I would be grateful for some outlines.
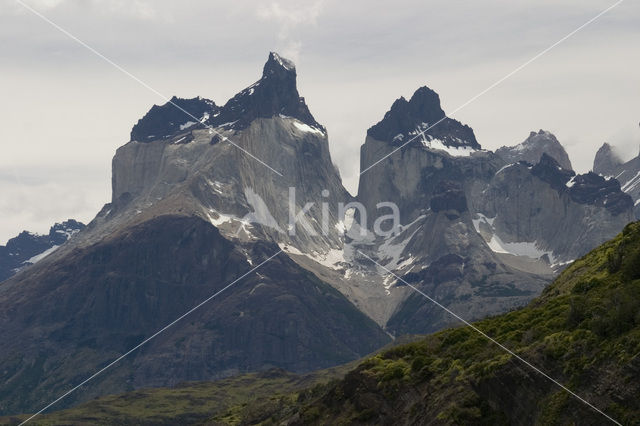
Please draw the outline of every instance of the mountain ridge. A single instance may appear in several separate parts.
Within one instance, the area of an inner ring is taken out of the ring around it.
[[[112,162],[112,198],[81,233],[37,264],[0,285],[1,339],[0,360],[10,366],[0,380],[0,412],[15,412],[60,393],[68,384],[92,373],[92,366],[104,365],[194,305],[282,249],[282,253],[184,324],[159,338],[67,404],[102,394],[149,386],[171,386],[182,380],[211,379],[277,367],[302,372],[353,360],[403,334],[432,332],[451,325],[451,319],[416,302],[415,294],[384,269],[408,280],[453,310],[466,312],[471,321],[520,307],[542,292],[554,275],[568,263],[619,231],[633,216],[627,205],[608,202],[622,195],[615,182],[597,178],[572,182],[546,152],[535,165],[521,161],[510,165],[497,154],[481,149],[471,128],[448,117],[431,130],[426,122],[444,118],[438,94],[427,88],[418,89],[410,101],[397,101],[367,136],[361,150],[361,169],[379,161],[376,171],[361,174],[361,189],[355,199],[347,193],[331,160],[326,129],[316,122],[297,90],[295,65],[271,52],[258,83],[242,90],[222,107],[197,97],[193,105],[210,110],[194,121],[170,117],[172,104],[152,108],[143,121],[160,125],[137,128],[148,140],[134,138],[117,149]],[[387,213],[379,204],[395,204],[399,217],[389,233],[375,231],[375,223]],[[369,212],[369,223],[355,206],[347,215],[339,206],[358,200]],[[385,137],[396,133],[417,139],[398,150],[399,142]],[[570,195],[579,188],[578,202]]]
[[[34,264],[45,257],[56,249],[85,227],[83,223],[71,219],[52,225],[48,234],[44,235],[35,234],[27,231],[23,231],[17,236],[8,240],[6,246],[0,246],[0,282],[4,281],[30,265]]]
[[[429,144],[434,139],[440,141],[444,146],[457,149],[464,148],[475,150],[481,149],[471,128],[454,119],[449,118],[441,108],[439,95],[430,88],[423,86],[415,91],[409,101],[402,97],[398,98],[393,104],[382,120],[367,130],[367,135],[378,140],[399,145],[405,143],[412,138],[417,139],[417,143]]]

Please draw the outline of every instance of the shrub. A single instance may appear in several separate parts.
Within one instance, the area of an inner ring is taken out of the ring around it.
[[[619,246],[612,250],[607,253],[607,266],[608,272],[612,274],[617,273],[620,269],[622,261],[622,254]]]
[[[623,270],[623,275],[625,279],[629,280],[633,280],[640,279],[640,247],[626,256],[625,263]]]
[[[594,278],[587,281],[581,281],[576,284],[572,290],[573,293],[580,294],[584,294],[596,287],[597,287],[604,283],[598,279]]]
[[[573,297],[570,301],[570,306],[569,313],[567,319],[566,325],[571,329],[578,327],[587,317],[587,309],[586,304],[583,297]]]

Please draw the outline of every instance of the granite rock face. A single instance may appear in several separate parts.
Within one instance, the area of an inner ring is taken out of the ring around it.
[[[382,121],[370,129],[361,151],[361,173],[358,199],[372,212],[380,201],[393,201],[400,209],[402,226],[400,233],[389,239],[365,238],[351,242],[363,263],[372,258],[382,265],[468,320],[477,319],[500,310],[504,311],[528,302],[564,264],[579,257],[615,235],[633,219],[631,199],[623,192],[615,179],[606,179],[590,174],[576,176],[566,153],[555,137],[547,132],[532,133],[522,144],[493,153],[482,150],[475,140],[467,137],[466,149],[456,149],[453,145],[431,143],[430,135],[419,134],[415,142],[398,149],[404,138],[390,138],[391,134],[410,135],[418,122],[429,123],[444,117],[437,97],[430,90],[420,89],[414,97],[425,101],[396,101]],[[455,318],[414,292],[408,292],[387,322],[387,328],[395,334],[433,331],[457,322]],[[436,137],[442,141],[452,140],[468,127],[456,122],[450,135],[440,134]],[[391,293],[397,288],[407,290],[405,283],[390,276],[386,282]],[[376,216],[368,215],[369,229]]]

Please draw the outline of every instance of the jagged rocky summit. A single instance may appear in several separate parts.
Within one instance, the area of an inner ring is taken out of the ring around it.
[[[187,129],[191,130],[206,127],[222,127],[226,129],[245,129],[256,119],[280,116],[293,118],[321,132],[326,130],[312,116],[303,98],[298,95],[296,80],[296,69],[294,63],[271,51],[265,64],[261,79],[237,94],[221,107],[216,105],[214,101],[202,98],[182,99],[175,96],[163,106],[154,105],[151,109],[133,128],[131,134],[131,141],[146,142],[168,138]]]
[[[495,310],[505,311],[530,299],[544,287],[549,277],[565,265],[614,235],[633,219],[631,199],[622,192],[617,181],[590,174],[576,176],[561,145],[547,132],[532,133],[526,141],[515,147],[501,150],[501,155],[480,149],[471,129],[445,116],[438,99],[429,89],[420,88],[410,101],[398,100],[380,122],[370,129],[361,151],[361,173],[358,198],[371,213],[380,200],[391,201],[399,207],[403,225],[399,234],[392,238],[382,239],[369,236],[351,241],[363,264],[371,257],[405,281],[389,276],[386,283],[391,292],[405,288],[408,281],[456,312],[465,313],[468,318],[479,318]],[[454,322],[448,314],[432,304],[424,303],[422,296],[408,291],[387,322],[387,329],[396,334],[432,331]],[[439,119],[453,129],[448,136],[434,133],[438,126],[423,132],[421,123],[429,123]],[[400,141],[417,134],[416,140],[404,146]],[[556,157],[569,166],[563,168]]]
[[[550,156],[565,170],[573,170],[571,162],[566,151],[555,136],[551,133],[542,129],[537,132],[532,131],[527,139],[518,145],[511,147],[501,147],[496,152],[505,162],[510,164],[522,161],[535,164],[540,160],[543,154]]]
[[[640,219],[640,154],[636,157],[626,162],[623,161],[613,147],[606,143],[598,150],[594,159],[593,171],[598,174],[615,179],[620,182],[622,191],[629,195],[633,200],[636,219]]]
[[[8,240],[6,246],[0,246],[0,281],[4,281],[26,267],[36,263],[58,248],[61,245],[78,232],[83,229],[85,225],[72,219],[59,223],[54,224],[50,229],[49,233],[45,235],[24,231],[17,236]]]

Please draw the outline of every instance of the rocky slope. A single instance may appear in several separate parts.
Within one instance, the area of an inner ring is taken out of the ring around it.
[[[640,218],[640,155],[626,162],[622,161],[611,146],[605,143],[598,151],[594,160],[593,171],[601,175],[613,177],[620,182],[623,191],[632,197],[634,201],[636,218]]]
[[[98,421],[102,424],[148,424],[169,423],[218,425],[329,424],[425,425],[468,424],[492,425],[577,424],[614,424],[606,418],[469,327],[458,327],[384,350],[343,371],[335,370],[304,378],[277,372],[210,383],[187,384],[173,389],[147,390],[103,398],[70,410],[43,416],[39,421],[44,425]],[[478,322],[474,326],[563,384],[621,424],[636,424],[640,414],[640,404],[636,396],[640,390],[640,318],[637,314],[640,304],[640,222],[628,225],[621,234],[572,264],[539,297],[524,308]],[[320,382],[301,390],[300,384],[309,379]],[[17,424],[23,416],[5,421]],[[340,380],[327,380],[340,375]]]
[[[61,245],[78,232],[86,225],[71,219],[60,223],[54,224],[47,235],[41,235],[25,231],[22,232],[17,236],[8,240],[6,246],[0,246],[0,281],[4,281],[21,270],[37,262],[55,250]]]

